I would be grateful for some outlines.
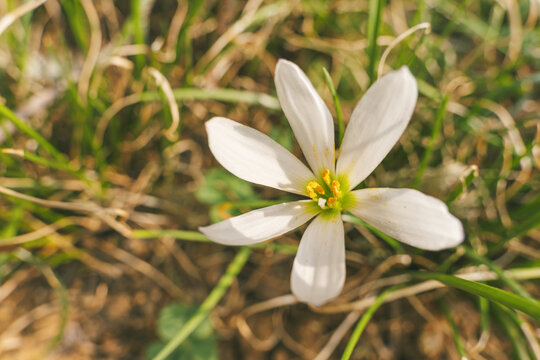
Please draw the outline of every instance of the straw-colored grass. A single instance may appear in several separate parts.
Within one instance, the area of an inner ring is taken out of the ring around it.
[[[540,257],[540,3],[536,1],[403,1],[196,0],[115,2],[111,0],[0,1],[0,324],[0,359],[128,359],[152,357],[172,338],[157,360],[176,348],[204,359],[338,359],[348,346],[354,359],[540,359],[539,335]],[[293,60],[303,69],[334,113],[334,101],[322,68],[327,68],[346,121],[357,101],[378,76],[407,64],[418,81],[420,96],[411,122],[398,144],[364,184],[368,186],[414,187],[445,201],[466,227],[467,239],[461,248],[429,253],[405,246],[350,216],[346,226],[347,281],[342,295],[322,308],[307,307],[290,294],[289,274],[301,231],[292,232],[272,242],[241,250],[213,244],[196,231],[196,227],[284,199],[283,193],[242,182],[222,169],[208,150],[204,122],[218,114],[258,129],[302,156],[275,96],[273,73],[278,58]],[[185,321],[166,338],[162,337],[164,315],[159,312],[172,302],[186,309]],[[202,335],[209,318],[210,330]]]

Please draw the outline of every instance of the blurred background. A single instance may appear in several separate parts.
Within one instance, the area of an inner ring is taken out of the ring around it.
[[[426,253],[399,243],[372,229],[350,223],[346,224],[347,280],[342,295],[325,308],[311,308],[291,298],[289,279],[293,257],[303,229],[253,248],[220,301],[168,359],[340,359],[356,322],[381,291],[397,284],[402,288],[372,316],[351,357],[355,359],[540,359],[538,320],[470,293],[409,277],[412,270],[452,274],[459,273],[531,300],[540,296],[540,84],[540,4],[539,0],[421,1],[228,0],[130,1],[94,0],[0,1],[0,359],[152,359],[186,323],[214,289],[239,249],[210,243],[196,231],[197,227],[292,197],[276,190],[251,185],[230,175],[215,161],[208,148],[203,123],[213,116],[225,116],[266,133],[301,158],[300,151],[275,96],[273,73],[279,57],[300,65],[335,115],[323,68],[328,69],[347,121],[355,105],[377,76],[406,64],[417,79],[420,94],[414,115],[401,140],[363,185],[415,188],[445,201],[466,227],[467,239],[461,248]]]

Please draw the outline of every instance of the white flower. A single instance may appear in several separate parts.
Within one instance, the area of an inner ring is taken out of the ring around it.
[[[310,199],[279,204],[255,210],[200,229],[207,236],[215,242],[228,245],[249,245],[277,237],[300,226],[315,217],[303,234],[293,266],[291,277],[291,290],[299,300],[319,306],[340,294],[345,280],[345,257],[344,234],[341,211],[348,211],[385,233],[407,244],[427,250],[437,250],[455,246],[464,240],[463,224],[450,213],[443,202],[413,189],[372,188],[352,190],[369,175],[383,159],[398,140],[408,123],[417,101],[417,83],[407,67],[389,73],[371,86],[354,110],[344,136],[337,164],[334,142],[334,123],[330,112],[306,76],[298,66],[286,60],[280,60],[276,68],[275,79],[279,101],[306,158],[311,170],[284,148],[261,132],[222,117],[213,118],[206,123],[210,149],[220,164],[237,176],[247,181],[306,196]]]

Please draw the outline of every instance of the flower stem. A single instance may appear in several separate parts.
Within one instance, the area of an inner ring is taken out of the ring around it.
[[[449,98],[448,95],[443,98],[441,105],[437,114],[435,122],[433,127],[431,136],[418,170],[416,176],[413,187],[417,190],[419,188],[421,181],[424,175],[424,173],[431,158],[436,141],[437,142],[444,118],[446,114],[446,110]]]
[[[347,213],[342,215],[342,220],[356,225],[365,227],[377,235],[389,245],[393,248],[396,253],[405,253],[403,248],[398,241],[370,225],[359,218]]]
[[[340,360],[348,360],[352,354],[353,351],[360,337],[368,323],[371,319],[373,315],[379,307],[383,304],[386,296],[396,289],[391,288],[383,292],[377,297],[373,303],[367,310],[361,318],[357,324],[354,330],[342,356]]]
[[[456,348],[459,354],[461,359],[467,359],[467,354],[463,346],[457,326],[454,320],[453,315],[448,305],[445,301],[441,301],[441,306],[449,324]]]
[[[341,144],[344,134],[344,129],[345,129],[342,111],[341,109],[340,102],[335,89],[331,78],[327,70],[323,66],[323,73],[328,86],[332,96],[336,112],[337,119],[338,123],[338,136],[336,146],[338,149]]]
[[[369,60],[368,67],[367,71],[370,79],[370,84],[374,83],[376,79],[376,74],[375,70],[376,66],[377,50],[377,46],[376,42],[378,37],[380,26],[382,18],[382,12],[385,4],[385,0],[369,0],[369,11],[367,31],[367,38],[368,42],[367,51]]]
[[[47,140],[29,125],[26,123],[8,108],[4,105],[0,103],[0,123],[3,119],[1,118],[6,118],[20,131],[24,133],[33,139],[45,150],[54,157],[56,161],[67,164],[67,160],[62,153],[58,150]]]
[[[201,305],[197,311],[186,323],[180,330],[152,360],[164,360],[179,346],[184,342],[187,338],[201,323],[208,315],[211,310],[216,306],[232,283],[245,264],[249,257],[250,253],[250,249],[247,247],[242,247],[228,267],[225,273],[220,279],[218,283],[206,299]]]

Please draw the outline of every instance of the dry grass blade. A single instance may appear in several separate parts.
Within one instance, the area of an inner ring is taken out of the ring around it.
[[[377,78],[381,77],[383,73],[384,67],[386,60],[392,49],[396,46],[407,37],[415,32],[419,30],[425,30],[425,34],[429,34],[431,27],[430,23],[421,23],[412,27],[406,31],[402,33],[391,42],[385,50],[382,55],[378,67],[377,74]]]
[[[78,88],[79,95],[82,102],[86,104],[90,80],[98,59],[101,46],[102,37],[100,25],[99,16],[92,0],[81,0],[81,4],[85,10],[90,26],[90,46],[79,77]]]
[[[171,141],[176,141],[178,138],[178,134],[177,132],[180,125],[180,116],[177,102],[174,95],[171,87],[169,83],[165,77],[157,69],[153,68],[149,68],[148,71],[151,76],[155,79],[159,87],[161,88],[167,99],[172,119],[172,122],[170,126],[165,132],[165,136]]]
[[[314,359],[315,360],[325,360],[329,358],[354,324],[356,323],[361,315],[361,312],[353,311],[347,315],[347,316],[336,329],[324,347],[322,348]]]
[[[0,35],[15,21],[21,17],[26,14],[45,3],[48,0],[35,0],[33,1],[29,1],[18,7],[14,10],[6,14],[0,18]]]
[[[405,298],[436,289],[446,287],[444,284],[434,280],[428,280],[418,284],[412,285],[395,291],[391,293],[385,298],[385,302],[390,302],[398,299]],[[313,310],[323,313],[339,313],[353,311],[363,311],[373,304],[377,297],[375,296],[370,296],[357,301],[345,304],[333,305],[329,305],[319,308],[313,308]],[[455,274],[455,276],[466,280],[475,281],[486,281],[498,279],[498,276],[495,272],[489,271],[474,271],[469,273],[459,274]],[[513,279],[532,279],[540,277],[540,268],[535,268],[531,269],[517,269],[505,272],[506,276]]]
[[[100,215],[109,215],[127,217],[127,213],[123,209],[107,208],[103,208],[93,203],[73,202],[65,202],[49,200],[46,200],[23,194],[7,188],[0,186],[0,193],[35,203],[45,207],[74,211],[79,212],[92,213]]]
[[[303,228],[273,242],[252,247],[245,271],[225,276],[232,286],[208,303],[172,348],[191,358],[334,358],[348,341],[349,328],[387,287],[401,286],[367,323],[353,358],[439,358],[459,356],[458,343],[471,359],[513,359],[515,354],[540,357],[532,319],[517,317],[511,294],[521,288],[534,299],[539,296],[540,220],[540,105],[537,94],[538,77],[540,1],[499,0],[488,6],[485,2],[433,0],[414,2],[400,0],[340,1],[263,0],[91,1],[0,0],[0,234],[0,317],[11,335],[0,334],[0,358],[37,358],[44,353],[58,330],[59,317],[50,300],[60,293],[54,275],[69,293],[70,317],[63,340],[49,356],[59,360],[107,358],[152,358],[164,325],[161,311],[173,300],[188,309],[214,292],[235,249],[213,244],[195,229],[263,206],[293,199],[271,189],[253,186],[227,173],[210,152],[204,123],[214,116],[224,116],[259,130],[301,158],[301,152],[276,96],[274,68],[281,57],[300,66],[328,106],[339,101],[343,120],[349,119],[358,101],[377,77],[405,65],[417,80],[419,95],[410,123],[391,153],[360,186],[415,188],[444,201],[450,212],[462,221],[467,235],[465,247],[437,252],[418,252],[363,224],[345,226],[347,278],[342,292],[332,303],[320,308],[305,306],[290,294],[290,271]],[[219,344],[214,354],[199,354],[199,333],[207,330]],[[436,275],[458,289],[475,288],[477,292],[456,291],[407,271],[414,269]],[[508,312],[495,311],[497,289],[511,307]],[[442,296],[452,307],[453,327],[437,302]],[[444,273],[490,284],[483,289]],[[485,259],[479,262],[461,252],[465,248]],[[326,82],[336,86],[330,94]]]
[[[63,218],[52,224],[44,226],[35,231],[25,234],[6,239],[0,239],[0,248],[8,246],[19,245],[42,238],[55,233],[60,229],[73,224],[72,219],[68,218]]]
[[[111,256],[151,279],[174,298],[185,301],[190,298],[185,292],[161,272],[147,262],[142,260],[130,253],[111,244],[105,244],[104,249]]]

